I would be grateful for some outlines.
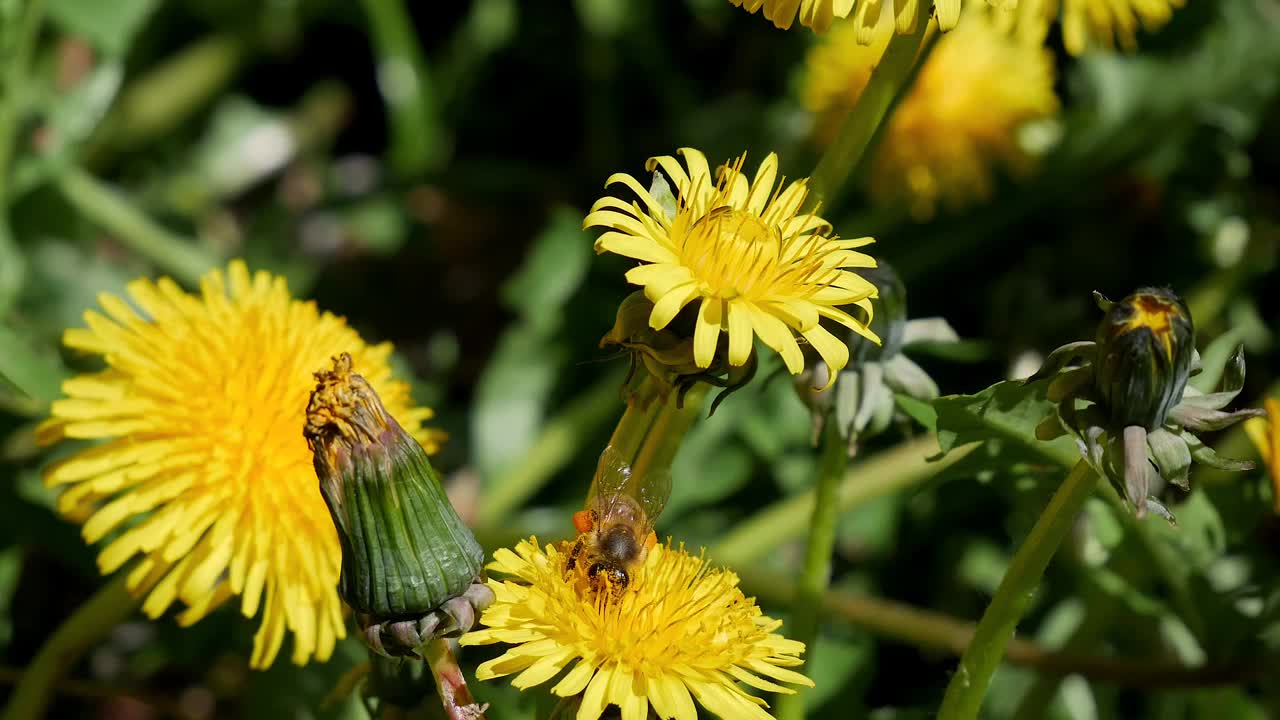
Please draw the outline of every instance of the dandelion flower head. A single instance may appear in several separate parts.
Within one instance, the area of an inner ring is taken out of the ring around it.
[[[479,618],[485,628],[463,636],[462,645],[509,644],[515,647],[479,667],[476,676],[483,680],[519,673],[511,683],[520,690],[539,685],[565,673],[550,691],[561,697],[583,696],[576,720],[597,720],[609,704],[619,706],[623,720],[645,720],[651,707],[660,719],[697,720],[695,701],[719,717],[735,720],[771,720],[765,701],[746,692],[737,682],[768,692],[794,693],[779,682],[812,687],[812,680],[789,668],[800,665],[804,645],[776,634],[781,622],[764,616],[754,602],[743,595],[733,573],[708,567],[702,558],[688,555],[682,547],[655,546],[625,589],[616,595],[594,593],[584,581],[582,564],[566,572],[568,543],[541,548],[534,537],[514,547],[497,551],[488,569],[509,577],[489,581],[498,599]]]
[[[890,19],[899,33],[910,33],[915,29],[920,0],[728,0],[734,5],[753,13],[763,8],[763,15],[781,29],[789,29],[798,14],[801,24],[821,33],[826,33],[835,20],[852,17],[857,26],[873,28],[883,19]],[[955,26],[961,10],[962,0],[922,0],[930,5],[942,31],[948,31]],[[1017,0],[986,0],[990,3],[1006,6]]]
[[[1064,45],[1071,54],[1079,55],[1090,49],[1111,49],[1117,46],[1125,50],[1133,50],[1137,44],[1137,33],[1140,28],[1148,32],[1154,32],[1166,24],[1172,17],[1174,10],[1183,6],[1186,0],[1019,0],[1018,8],[1020,32],[1042,37],[1049,21],[1060,18]]]
[[[344,350],[380,393],[390,411],[431,450],[440,438],[420,425],[432,412],[412,406],[407,384],[392,379],[388,363],[390,344],[366,345],[345,320],[291,297],[283,279],[261,271],[251,275],[242,261],[203,276],[199,294],[187,294],[168,278],[133,281],[127,288],[134,305],[104,292],[98,299],[104,312],[86,312],[86,328],[67,330],[63,341],[69,348],[103,357],[106,369],[68,379],[39,435],[43,442],[80,438],[102,441],[48,467],[45,483],[64,489],[58,500],[59,511],[82,524],[86,542],[108,541],[97,559],[102,573],[111,573],[137,558],[128,571],[127,586],[143,600],[143,611],[156,618],[178,600],[186,607],[176,616],[181,625],[193,624],[236,595],[244,617],[262,616],[251,661],[256,668],[272,664],[287,631],[293,632],[293,663],[327,659],[345,631],[337,585],[342,558],[337,535],[322,499],[302,429],[314,369]]]
[[[939,38],[910,89],[890,118],[871,160],[866,184],[873,198],[883,204],[906,203],[919,218],[933,215],[939,202],[958,207],[988,198],[993,191],[997,167],[1014,175],[1026,175],[1034,166],[1034,155],[1026,149],[1020,133],[1028,124],[1051,117],[1058,110],[1052,54],[1039,42],[1008,31],[1008,17],[979,5],[968,7],[955,30]],[[864,91],[872,68],[879,62],[890,30],[881,26],[872,45],[860,45],[857,27],[841,25],[809,53],[803,102],[817,116],[815,133],[820,141],[829,140]]]
[[[597,253],[610,252],[644,262],[626,273],[627,281],[640,286],[654,306],[649,325],[657,331],[667,327],[688,304],[697,306],[693,345],[695,363],[701,368],[711,367],[722,331],[727,337],[727,359],[730,366],[742,366],[749,360],[755,335],[780,354],[791,374],[802,372],[805,362],[796,335],[813,347],[829,367],[832,379],[848,360],[848,347],[818,322],[824,317],[878,343],[879,339],[869,328],[876,287],[851,269],[876,267],[874,258],[854,250],[874,242],[870,237],[845,240],[833,235],[831,225],[813,212],[800,212],[807,195],[807,180],[777,181],[778,159],[772,152],[763,160],[751,181],[741,170],[745,156],[719,169],[714,178],[703,153],[683,147],[684,167],[673,156],[651,157],[645,168],[664,173],[677,190],[673,196],[663,175],[655,172],[652,192],[626,173],[612,175],[607,182],[626,185],[640,202],[605,196],[594,204],[583,225],[606,229],[595,243]],[[862,310],[858,317],[841,308],[852,305]]]

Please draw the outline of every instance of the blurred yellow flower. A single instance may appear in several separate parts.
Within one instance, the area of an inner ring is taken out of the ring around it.
[[[1244,430],[1255,446],[1269,472],[1273,490],[1273,506],[1276,513],[1280,515],[1280,400],[1269,398],[1265,399],[1266,418],[1251,418],[1244,423]]]
[[[479,618],[485,628],[462,637],[462,645],[509,644],[515,647],[478,667],[477,678],[486,680],[519,673],[511,683],[520,690],[539,685],[570,669],[550,691],[561,697],[583,696],[576,720],[597,720],[609,704],[620,707],[622,720],[645,720],[651,705],[657,717],[696,720],[699,715],[694,700],[719,717],[734,720],[771,720],[765,701],[742,690],[737,681],[761,690],[789,694],[795,691],[778,683],[812,686],[812,680],[788,668],[800,665],[804,644],[775,634],[782,622],[765,617],[753,601],[743,596],[734,573],[708,567],[702,558],[690,556],[682,548],[654,546],[640,570],[618,597],[596,597],[582,576],[584,565],[566,571],[567,553],[549,544],[542,550],[533,537],[510,550],[497,550],[489,569],[512,578],[489,581],[498,598]]]
[[[1077,55],[1094,48],[1110,49],[1117,45],[1129,51],[1136,47],[1136,33],[1139,26],[1149,32],[1157,30],[1169,21],[1175,9],[1183,6],[1186,0],[1020,0],[1018,7],[1020,31],[1028,35],[1043,37],[1048,22],[1060,17],[1064,43],[1070,54]]]
[[[97,559],[102,573],[111,573],[141,554],[126,578],[130,590],[145,598],[143,611],[156,618],[179,599],[186,607],[177,618],[186,627],[238,594],[244,617],[262,614],[251,663],[258,668],[273,663],[288,628],[294,635],[292,662],[325,661],[345,631],[337,589],[341,558],[337,534],[322,499],[302,429],[314,369],[341,352],[350,352],[359,371],[376,387],[391,412],[431,450],[440,438],[420,425],[432,411],[412,406],[407,384],[392,380],[387,361],[390,344],[369,346],[340,318],[290,297],[284,279],[261,271],[251,276],[243,262],[234,261],[225,273],[215,269],[202,279],[200,295],[187,294],[169,279],[133,281],[127,289],[137,309],[109,293],[98,296],[105,314],[86,312],[87,329],[69,329],[63,339],[69,348],[103,356],[107,369],[67,380],[39,434],[42,442],[86,438],[103,441],[50,466],[44,475],[47,485],[65,487],[57,502],[60,512],[83,524],[83,536],[89,544],[112,537]]]
[[[644,205],[607,196],[595,202],[583,226],[608,228],[595,243],[596,252],[611,252],[644,262],[627,273],[627,281],[643,287],[654,307],[649,318],[652,329],[663,330],[690,302],[700,301],[693,338],[695,363],[702,369],[711,366],[722,330],[727,336],[727,362],[732,366],[743,366],[750,356],[755,335],[781,355],[790,372],[797,375],[805,366],[795,332],[814,348],[831,369],[830,378],[848,362],[848,347],[818,323],[821,316],[837,322],[876,342],[880,341],[868,327],[873,312],[870,300],[878,295],[875,286],[847,268],[875,268],[875,259],[853,250],[874,242],[871,238],[842,240],[831,234],[831,224],[811,212],[800,214],[807,192],[807,180],[777,182],[778,159],[769,153],[750,182],[741,171],[745,156],[718,170],[714,181],[705,156],[695,149],[682,148],[688,171],[672,156],[650,158],[645,167],[652,172],[660,168],[677,188],[673,197],[664,178],[656,173],[652,193],[629,174],[617,173],[606,182],[627,185]],[[850,304],[861,309],[866,318],[858,318],[839,308]]]
[[[1057,111],[1052,54],[1038,42],[1007,32],[1007,16],[980,6],[969,6],[955,30],[939,38],[909,91],[891,116],[871,159],[866,183],[873,198],[882,203],[906,203],[918,218],[932,215],[940,201],[958,207],[990,196],[997,166],[1015,175],[1028,173],[1035,162],[1020,142],[1019,132],[1027,123],[1049,117]],[[870,45],[859,44],[857,27],[843,23],[810,51],[802,102],[816,115],[815,136],[821,141],[830,140],[862,93],[887,44],[890,27],[881,22]]]

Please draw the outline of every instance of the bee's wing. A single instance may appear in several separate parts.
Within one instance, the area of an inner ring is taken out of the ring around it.
[[[637,505],[644,511],[644,527],[639,529],[647,532],[651,529],[664,508],[670,496],[672,483],[670,472],[666,469],[640,474],[635,473],[630,465],[614,447],[608,445],[602,453],[587,501],[587,507],[596,510],[602,518],[634,517],[635,513],[631,508]]]
[[[670,497],[672,488],[672,477],[668,467],[638,474],[633,473],[627,495],[636,500],[644,511],[646,523],[645,531],[651,530],[656,523],[659,516],[663,511]]]
[[[609,500],[627,492],[632,480],[632,470],[628,461],[611,444],[601,453],[595,475],[587,497],[586,508],[601,510],[597,506],[598,499]]]

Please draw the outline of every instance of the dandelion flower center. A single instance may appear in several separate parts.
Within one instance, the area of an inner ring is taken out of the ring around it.
[[[848,347],[819,322],[824,317],[878,343],[878,339],[868,326],[877,289],[854,269],[875,267],[875,259],[854,250],[874,242],[871,238],[841,239],[833,234],[830,224],[813,212],[800,211],[808,195],[807,181],[779,182],[777,155],[768,154],[750,181],[742,171],[743,157],[719,169],[715,182],[704,154],[684,147],[685,167],[672,156],[651,157],[647,167],[668,177],[679,195],[671,199],[665,178],[650,191],[629,175],[617,173],[608,182],[625,184],[640,200],[629,203],[610,196],[598,200],[583,224],[607,229],[596,242],[596,252],[613,252],[646,263],[627,272],[627,281],[642,286],[653,307],[648,322],[655,331],[665,329],[688,304],[698,308],[692,348],[697,367],[709,368],[716,357],[722,332],[727,338],[726,364],[741,367],[749,361],[755,336],[780,354],[790,373],[799,374],[806,366],[799,340],[811,346],[830,368],[830,379],[848,362]],[[660,198],[676,201],[673,213]]]
[[[685,240],[682,255],[688,259],[690,269],[697,278],[712,288],[716,295],[725,299],[759,296],[761,290],[765,289],[781,254],[781,240],[777,233],[769,228],[757,217],[748,212],[740,210],[719,209],[697,221]]]
[[[644,720],[651,705],[660,717],[696,720],[694,700],[722,718],[769,720],[764,701],[743,691],[738,682],[771,692],[794,692],[778,682],[812,686],[811,680],[788,668],[799,664],[804,645],[774,633],[782,623],[764,616],[753,602],[742,594],[735,574],[709,567],[702,558],[688,555],[683,548],[655,546],[626,589],[617,594],[593,592],[581,579],[582,568],[566,572],[566,546],[539,548],[536,538],[521,542],[514,550],[498,550],[489,568],[512,579],[489,580],[498,600],[479,619],[486,628],[463,636],[464,646],[505,642],[515,645],[508,653],[479,667],[476,675],[483,680],[519,673],[511,683],[522,690],[545,682],[567,671],[551,691],[561,697],[584,695],[577,720],[596,720],[609,704],[620,706],[624,720]]]

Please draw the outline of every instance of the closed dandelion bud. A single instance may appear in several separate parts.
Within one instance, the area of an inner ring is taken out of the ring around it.
[[[342,551],[341,594],[366,626],[366,639],[376,651],[402,655],[414,652],[420,643],[472,623],[472,606],[484,605],[489,598],[471,597],[481,574],[484,551],[451,505],[423,448],[390,416],[369,384],[352,370],[350,357],[346,353],[334,359],[334,370],[315,373],[318,382],[308,405],[304,433],[313,452],[313,461],[320,488],[338,532]]]
[[[907,321],[906,288],[900,277],[887,262],[880,260],[877,267],[862,271],[862,276],[877,288],[879,295],[876,305],[876,311],[869,324],[869,329],[880,338],[881,343],[877,344],[854,332],[846,332],[850,353],[850,366],[856,367],[868,361],[886,360],[900,353],[903,347]]]
[[[1106,307],[1097,334],[1094,383],[1114,427],[1139,426],[1151,431],[1164,425],[1171,409],[1182,399],[1191,367],[1194,350],[1194,329],[1187,306],[1173,293],[1166,289],[1144,288]]]

